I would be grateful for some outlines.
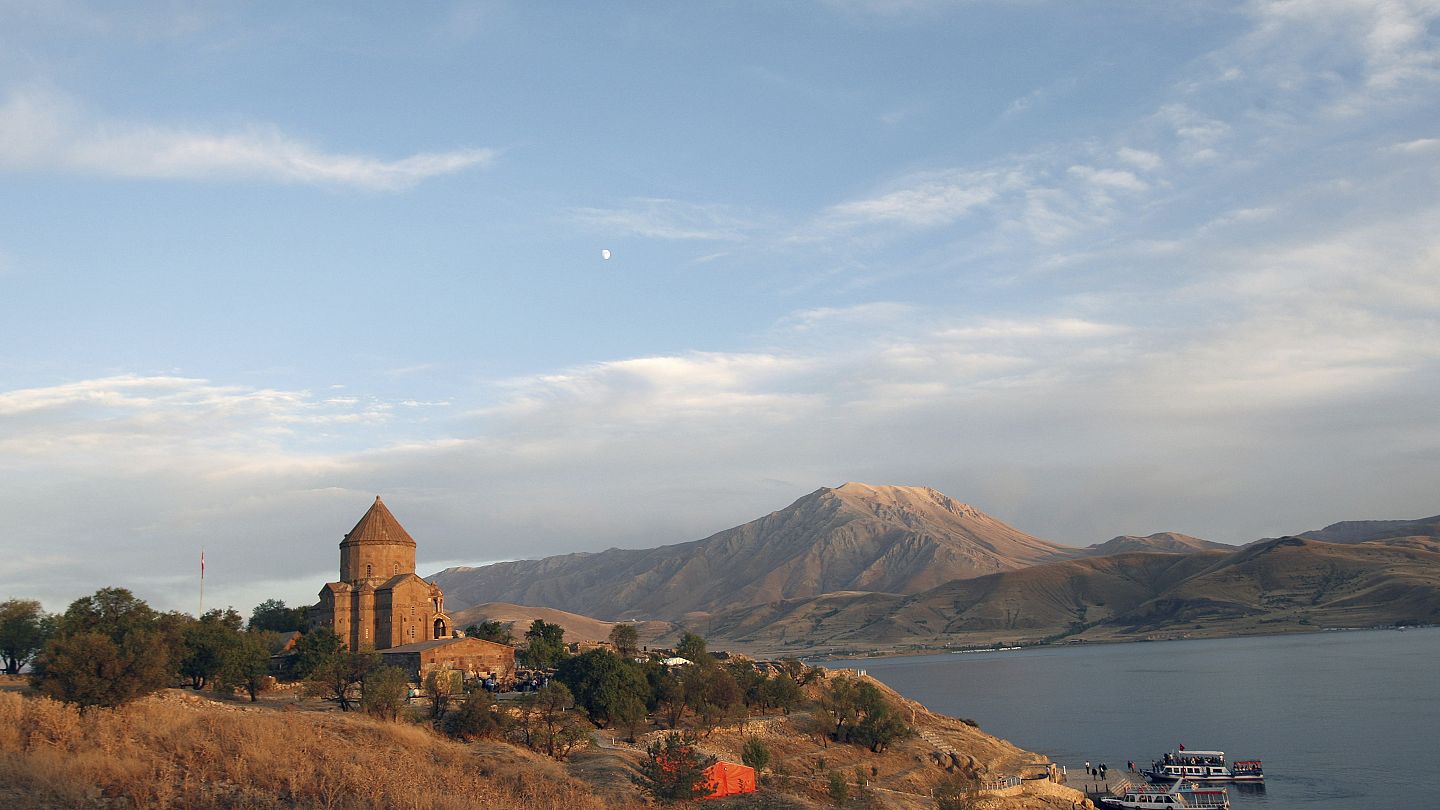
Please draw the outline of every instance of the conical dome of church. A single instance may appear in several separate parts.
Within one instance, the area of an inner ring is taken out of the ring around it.
[[[345,535],[342,544],[369,544],[374,543],[415,545],[415,541],[402,526],[382,501],[380,496],[376,496],[375,501],[350,532]]]

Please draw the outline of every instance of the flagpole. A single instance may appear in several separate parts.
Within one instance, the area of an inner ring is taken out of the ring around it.
[[[199,611],[196,618],[203,616],[204,584],[205,564],[203,546],[200,552],[200,571],[199,594]]]

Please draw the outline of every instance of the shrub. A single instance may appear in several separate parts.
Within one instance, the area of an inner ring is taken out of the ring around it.
[[[513,724],[509,714],[499,709],[494,696],[482,688],[474,687],[466,691],[465,697],[459,708],[448,716],[443,723],[444,731],[451,736],[467,741],[483,738],[502,738]]]
[[[364,675],[361,705],[366,714],[392,720],[396,719],[405,701],[409,686],[408,677],[405,671],[397,667],[389,666],[380,666],[369,671]]]
[[[837,806],[842,805],[849,799],[849,790],[848,785],[843,775],[837,771],[831,771],[828,776],[828,785],[827,792],[831,799]]]
[[[697,741],[692,735],[676,732],[672,732],[647,746],[646,759],[640,764],[640,775],[633,781],[658,801],[666,803],[697,799],[708,793],[704,771],[716,761],[715,757],[705,755],[698,750]]]
[[[768,765],[771,757],[769,750],[760,738],[752,736],[746,739],[743,746],[741,755],[742,763],[754,769],[758,774]]]

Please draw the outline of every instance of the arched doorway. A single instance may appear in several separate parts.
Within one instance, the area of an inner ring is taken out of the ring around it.
[[[448,636],[445,620],[441,619],[436,619],[434,623],[434,639],[442,639]]]

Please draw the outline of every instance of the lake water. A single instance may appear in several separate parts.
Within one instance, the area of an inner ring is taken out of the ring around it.
[[[1404,631],[1354,631],[1268,637],[1037,648],[1005,652],[949,654],[846,662],[938,712],[976,720],[982,729],[1066,765],[1074,782],[1086,760],[1110,766],[1112,781],[1130,759],[1142,767],[1175,747],[1225,750],[1230,759],[1263,759],[1266,776],[1264,787],[1230,786],[1233,807],[1272,810],[1335,808],[1440,807],[1437,781],[1440,741],[1440,628]]]

